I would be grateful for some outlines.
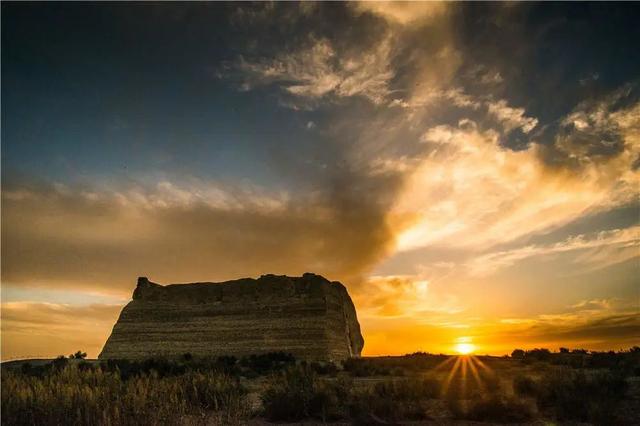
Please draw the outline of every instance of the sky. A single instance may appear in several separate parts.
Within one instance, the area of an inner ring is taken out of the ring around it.
[[[2,311],[2,359],[53,356],[83,350],[96,357],[141,275],[160,283],[219,281],[268,273],[295,275],[314,272],[345,283],[355,304],[365,340],[364,355],[401,354],[419,351],[451,353],[459,341],[473,344],[478,353],[505,354],[516,348],[561,347],[616,351],[640,343],[640,57],[638,53],[640,6],[632,3],[189,3],[2,3]]]

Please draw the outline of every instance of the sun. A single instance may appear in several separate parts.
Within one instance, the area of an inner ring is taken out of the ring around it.
[[[457,343],[455,346],[455,351],[461,355],[465,355],[473,353],[476,349],[474,344],[470,343]]]

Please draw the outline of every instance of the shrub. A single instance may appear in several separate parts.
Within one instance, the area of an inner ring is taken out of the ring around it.
[[[446,399],[451,400],[477,398],[484,396],[488,393],[496,393],[500,391],[501,387],[501,381],[497,374],[492,371],[481,368],[477,370],[477,378],[471,371],[467,371],[466,376],[463,376],[460,372],[451,378],[447,387],[442,389],[442,396]]]
[[[85,359],[87,355],[87,353],[79,350],[78,351],[74,353],[69,355],[69,359]]]
[[[346,405],[350,397],[352,381],[341,379],[330,382],[320,382],[315,371],[315,365],[302,363],[298,365],[292,366],[281,372],[271,376],[262,395],[263,404],[266,418],[273,421],[297,421],[307,418],[317,418],[323,421],[336,420],[347,416]]]
[[[315,388],[314,395],[310,402],[310,415],[320,420],[324,423],[328,421],[335,421],[349,418],[348,403],[352,396],[353,388],[353,384],[350,379],[340,378],[339,379],[330,381],[317,381]]]
[[[513,378],[513,385],[514,391],[517,395],[524,396],[535,396],[536,392],[536,383],[531,377],[521,374]]]
[[[391,371],[390,368],[386,367],[375,361],[370,359],[356,358],[350,358],[344,361],[343,366],[344,370],[349,372],[352,376],[359,377],[378,376],[380,375],[385,376],[390,375]]]
[[[493,396],[472,401],[469,405],[464,415],[465,419],[478,421],[506,423],[523,422],[532,418],[533,414],[531,407],[522,401],[514,398],[509,398],[492,395]]]
[[[371,388],[356,389],[350,379],[341,378],[330,380],[320,380],[311,365],[301,364],[271,377],[262,396],[266,419],[273,421],[298,421],[308,418],[315,418],[323,421],[350,420],[358,424],[369,424],[379,422],[396,422],[406,420],[420,420],[426,418],[426,413],[422,405],[424,400],[438,397],[440,385],[435,379],[405,379],[387,380],[376,384]]]
[[[599,424],[611,421],[614,412],[620,401],[624,398],[628,385],[623,376],[609,371],[595,371],[587,373],[581,370],[562,369],[548,374],[539,383],[538,392],[538,406],[552,408],[559,420],[587,421]]]
[[[282,352],[272,352],[274,353],[257,354],[244,357],[240,360],[240,366],[244,368],[244,371],[248,377],[268,374],[274,371],[285,369],[295,363],[295,357],[290,354]]]
[[[331,362],[312,362],[310,365],[313,370],[319,375],[327,375],[334,376],[337,374],[338,370],[337,366]]]
[[[525,351],[521,349],[516,349],[511,353],[511,357],[515,359],[523,359],[525,355]]]
[[[524,357],[525,361],[529,362],[542,361],[548,361],[552,358],[552,354],[549,349],[543,348],[538,348],[530,350],[525,352]]]
[[[59,355],[56,359],[53,360],[51,364],[53,368],[58,370],[62,369],[66,367],[68,363],[68,360],[63,355]]]
[[[374,386],[374,394],[378,396],[398,400],[416,400],[428,398],[438,398],[440,391],[440,383],[434,379],[419,379],[407,380],[401,379],[399,380],[389,380],[378,383]]]
[[[275,421],[298,421],[310,416],[311,401],[316,397],[316,379],[315,372],[307,365],[298,365],[290,368],[282,372],[271,377],[262,395],[262,399],[266,417],[270,420]]]
[[[437,398],[440,391],[440,383],[434,379],[395,379],[378,383],[371,389],[355,392],[351,396],[349,411],[351,419],[357,424],[366,424],[390,422],[392,423],[410,420],[423,420],[428,418],[423,404],[426,399]]]

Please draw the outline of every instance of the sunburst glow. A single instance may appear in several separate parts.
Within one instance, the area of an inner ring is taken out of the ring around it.
[[[460,354],[465,355],[473,353],[476,349],[474,344],[470,343],[457,343],[455,346],[455,351]]]

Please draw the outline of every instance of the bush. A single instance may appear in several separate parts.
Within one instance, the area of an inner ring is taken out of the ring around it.
[[[349,420],[359,424],[369,424],[377,422],[396,422],[406,420],[420,420],[426,418],[426,413],[422,405],[425,399],[435,398],[439,395],[440,383],[433,379],[409,380],[405,379],[389,380],[375,384],[373,387],[357,390],[350,379],[341,378],[330,380],[320,380],[310,365],[301,364],[271,377],[263,393],[262,399],[266,418],[271,421],[299,421],[309,417],[324,421]]]
[[[501,383],[500,379],[496,373],[482,368],[477,369],[477,379],[472,372],[467,370],[466,378],[459,372],[450,380],[447,387],[442,390],[444,399],[449,400],[479,398],[489,393],[498,393],[501,389]]]
[[[65,368],[68,364],[68,362],[67,358],[60,354],[57,358],[52,361],[51,365],[52,365],[54,369],[60,370]]]
[[[506,423],[523,422],[531,419],[533,415],[531,407],[522,401],[514,398],[506,398],[493,395],[489,397],[476,400],[471,402],[464,416],[465,419],[477,421]]]
[[[343,366],[344,370],[347,371],[356,377],[383,376],[387,376],[391,374],[391,369],[382,365],[374,360],[370,359],[356,358],[350,358],[344,361]]]
[[[324,421],[341,419],[347,416],[347,403],[351,395],[352,383],[347,380],[337,380],[330,382],[319,382],[313,364],[300,363],[274,375],[269,379],[262,395],[262,399],[266,418],[272,421],[297,421],[307,418],[316,418]]]
[[[424,405],[425,400],[439,397],[441,384],[436,380],[429,378],[427,379],[395,379],[377,383],[373,388],[354,392],[351,396],[349,406],[349,413],[352,421],[358,424],[393,423],[410,420],[423,420],[428,418]]]
[[[74,353],[69,355],[69,359],[85,359],[87,355],[87,353],[79,350],[78,351]]]
[[[242,358],[239,363],[242,368],[243,366],[243,372],[246,376],[251,377],[268,374],[274,371],[285,369],[295,363],[295,357],[290,354],[282,352],[269,353],[252,355]]]
[[[337,374],[338,370],[337,366],[331,362],[312,362],[310,365],[313,370],[319,375],[327,375],[334,376]]]
[[[511,353],[511,357],[515,359],[523,359],[525,355],[525,351],[521,349],[516,349]]]
[[[522,374],[517,376],[513,378],[513,385],[514,391],[517,395],[524,396],[535,396],[536,392],[536,382],[530,377]]]
[[[538,361],[547,361],[551,360],[553,355],[549,349],[543,348],[538,348],[530,350],[525,352],[524,357],[525,362],[530,363]]]
[[[311,412],[311,402],[316,396],[316,379],[315,372],[307,365],[298,365],[290,368],[281,373],[272,376],[268,382],[262,396],[262,399],[266,418],[272,421],[298,421],[310,416]]]
[[[599,424],[606,423],[612,420],[613,414],[619,403],[625,396],[628,385],[623,376],[609,371],[595,371],[587,373],[581,370],[577,371],[564,369],[547,374],[541,381],[537,389],[538,397],[538,406],[552,408],[559,420],[586,421]]]
[[[374,386],[373,393],[378,396],[396,400],[415,400],[437,398],[440,392],[440,383],[434,379],[418,379],[408,380],[401,379],[397,380],[389,380],[378,383]]]
[[[310,415],[322,421],[322,422],[343,420],[349,418],[348,404],[353,392],[353,382],[349,379],[341,378],[333,381],[316,382],[314,395],[310,402]]]

